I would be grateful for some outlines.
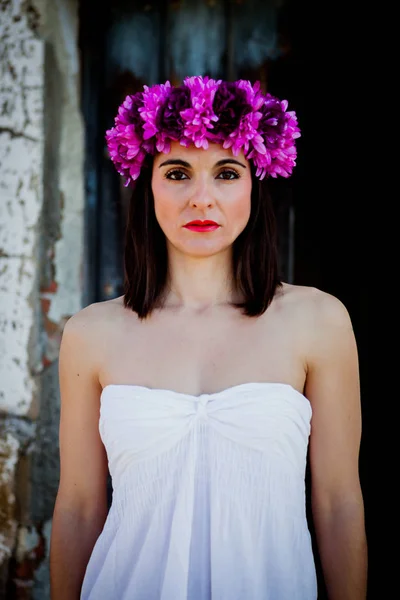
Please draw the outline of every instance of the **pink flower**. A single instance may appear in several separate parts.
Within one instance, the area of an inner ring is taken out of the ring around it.
[[[208,149],[207,133],[213,129],[213,122],[217,121],[218,119],[213,110],[213,103],[215,94],[221,82],[212,79],[199,77],[192,77],[184,79],[184,85],[190,88],[192,108],[186,109],[180,112],[185,125],[184,132],[184,136],[194,143],[197,148],[201,148]]]
[[[160,107],[168,97],[168,94],[171,88],[171,84],[168,80],[165,84],[156,85],[150,88],[148,86],[144,86],[143,101],[143,107],[139,109],[140,116],[145,122],[143,128],[144,132],[143,137],[144,140],[148,139],[154,136],[158,133],[158,129],[156,125],[157,114]]]

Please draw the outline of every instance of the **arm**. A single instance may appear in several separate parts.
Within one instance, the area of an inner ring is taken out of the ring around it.
[[[88,327],[86,313],[82,311],[70,319],[65,327],[60,350],[59,365],[59,377],[61,397],[61,407],[59,437],[60,445],[60,479],[53,517],[50,550],[50,579],[52,600],[78,600],[86,567],[95,543],[103,527],[107,514],[107,502],[106,485],[108,472],[106,454],[98,432],[100,387],[93,364],[95,343]]]
[[[342,303],[334,297],[319,292],[314,308],[312,346],[308,368],[305,392],[313,408],[310,443],[311,491],[312,511],[320,557],[329,600],[365,600],[367,585],[367,546],[364,522],[364,511],[362,493],[359,478],[359,453],[361,434],[361,417],[358,360],[356,343],[348,313]]]

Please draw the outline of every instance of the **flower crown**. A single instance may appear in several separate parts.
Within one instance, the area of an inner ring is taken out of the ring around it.
[[[106,132],[106,140],[110,157],[120,175],[124,177],[126,187],[138,178],[146,155],[158,152],[169,153],[171,141],[177,141],[186,148],[193,143],[198,148],[207,149],[210,142],[222,144],[224,148],[230,148],[236,157],[242,149],[246,158],[253,161],[256,168],[256,176],[262,179],[267,175],[275,178],[279,176],[290,177],[297,155],[295,141],[300,135],[295,111],[287,111],[288,103],[260,90],[260,82],[253,84],[245,80],[230,82],[198,76],[185,78],[182,85],[174,87],[168,82],[150,87],[144,86],[144,91],[127,96],[119,108],[114,127]]]

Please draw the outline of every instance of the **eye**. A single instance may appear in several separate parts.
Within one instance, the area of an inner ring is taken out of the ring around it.
[[[181,181],[188,178],[185,172],[179,169],[174,169],[169,171],[165,174],[165,178],[176,181]]]
[[[236,170],[232,169],[224,169],[224,170],[220,172],[217,178],[219,178],[225,180],[232,180],[240,178],[239,174]]]

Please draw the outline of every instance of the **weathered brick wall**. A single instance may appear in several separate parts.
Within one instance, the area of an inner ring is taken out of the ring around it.
[[[58,434],[59,402],[57,358],[62,329],[67,318],[81,307],[83,239],[83,132],[80,109],[79,86],[79,57],[77,48],[78,0],[0,0],[0,597],[49,599],[48,554],[52,512],[58,484]]]

